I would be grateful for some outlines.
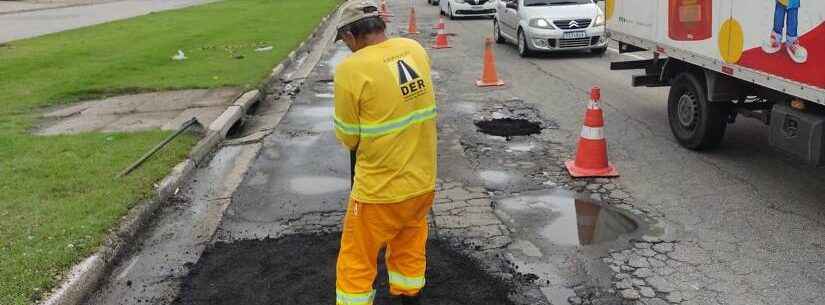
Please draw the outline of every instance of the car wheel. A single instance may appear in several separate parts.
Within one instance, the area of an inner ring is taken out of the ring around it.
[[[701,150],[714,148],[720,144],[726,131],[728,107],[723,103],[714,103],[707,100],[706,95],[706,90],[697,76],[692,73],[685,72],[672,79],[668,102],[668,114],[669,124],[673,133],[680,145],[693,150]]]
[[[496,42],[497,43],[501,44],[506,42],[504,38],[501,34],[498,21],[494,19],[493,22],[493,32],[494,38]]]
[[[607,47],[604,47],[600,48],[596,48],[589,50],[594,54],[598,55],[602,55],[607,51]]]
[[[532,51],[531,51],[526,39],[526,36],[522,30],[520,29],[518,32],[518,47],[519,55],[522,57],[528,57],[532,55]]]

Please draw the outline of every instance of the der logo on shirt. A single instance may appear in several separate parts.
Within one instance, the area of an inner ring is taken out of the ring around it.
[[[425,80],[421,77],[414,67],[414,62],[406,58],[396,60],[395,66],[397,73],[400,91],[406,102],[427,92],[427,88]]]

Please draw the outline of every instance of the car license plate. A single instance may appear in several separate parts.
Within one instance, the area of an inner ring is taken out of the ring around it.
[[[576,39],[585,38],[587,37],[586,32],[582,31],[575,31],[573,32],[565,32],[563,35],[563,39]]]
[[[472,9],[476,10],[480,10],[484,8],[483,6],[479,5],[472,5]]]

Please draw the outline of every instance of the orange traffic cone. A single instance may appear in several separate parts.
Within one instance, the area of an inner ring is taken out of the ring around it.
[[[437,37],[436,35],[435,44],[431,48],[436,49],[451,48],[451,47],[448,42],[448,38],[446,32],[446,27],[441,27],[437,32]]]
[[[416,21],[415,8],[411,6],[410,11],[407,34],[418,34]]]
[[[620,175],[616,169],[608,162],[607,151],[607,143],[603,132],[604,122],[602,109],[599,107],[600,93],[600,89],[594,86],[591,90],[591,100],[587,108],[584,125],[581,134],[579,142],[575,161],[571,160],[565,163],[568,170],[572,176],[577,178],[584,177],[615,177]]]
[[[389,17],[393,16],[392,14],[387,8],[386,0],[382,0],[380,5],[380,9],[379,11],[380,15],[384,16],[385,17]]]
[[[500,86],[504,85],[504,82],[498,78],[498,75],[496,71],[495,60],[492,48],[493,44],[493,39],[489,37],[485,39],[484,66],[483,71],[481,79],[476,82],[477,86],[481,87],[494,86]]]
[[[433,29],[439,30],[441,29],[445,29],[445,24],[442,15],[439,15],[438,23],[436,23],[433,27]]]

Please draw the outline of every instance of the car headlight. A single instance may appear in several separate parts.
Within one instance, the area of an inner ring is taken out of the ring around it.
[[[534,18],[536,19],[532,19],[528,22],[530,27],[546,29],[553,29],[555,28],[550,22],[545,19],[541,18]]]
[[[603,15],[598,15],[595,19],[594,26],[601,26],[605,24],[605,16]]]

